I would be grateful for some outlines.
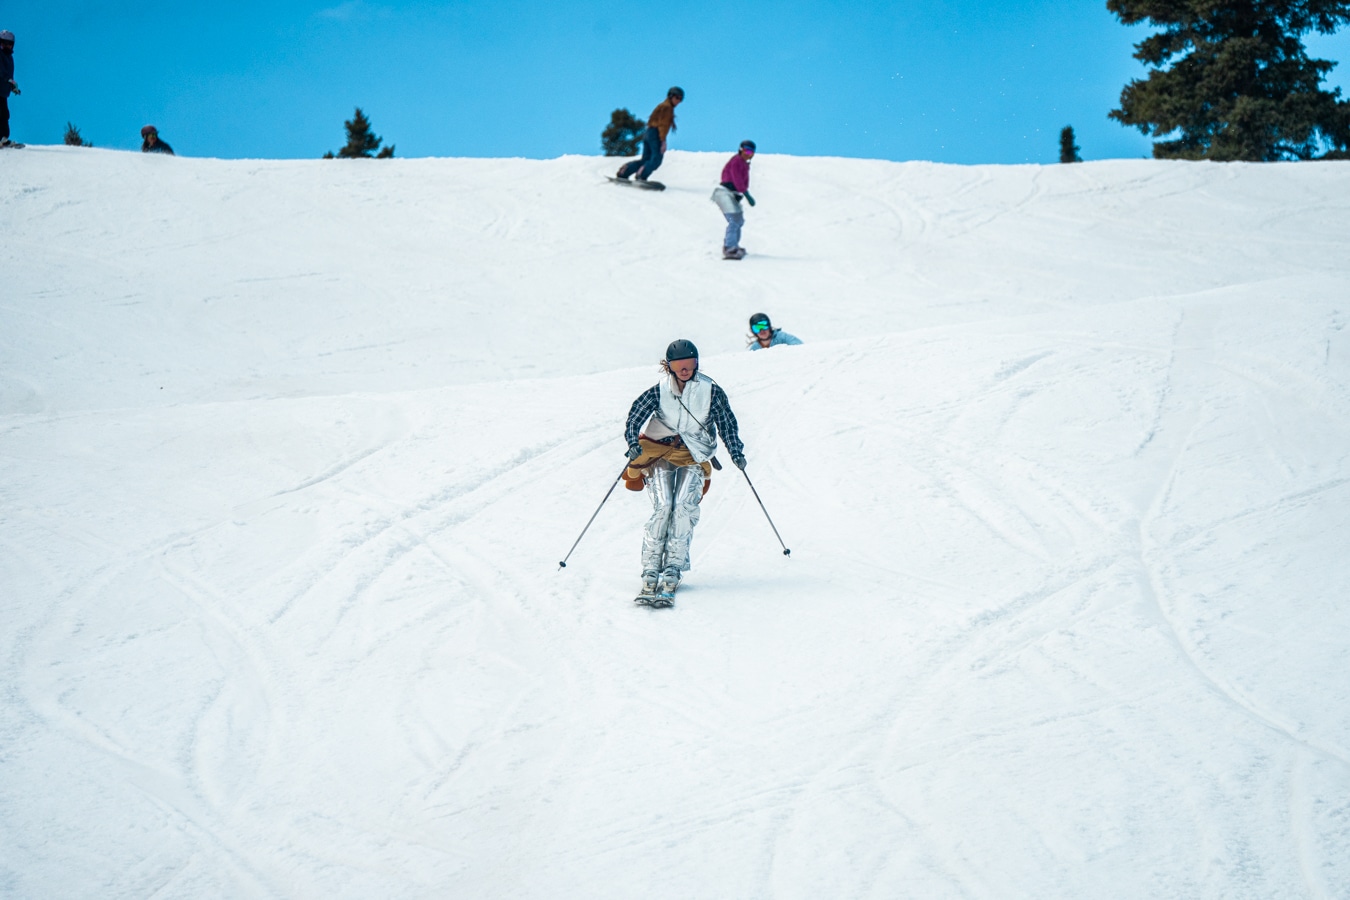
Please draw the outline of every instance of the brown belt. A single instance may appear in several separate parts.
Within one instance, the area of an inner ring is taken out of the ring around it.
[[[666,438],[658,439],[652,438],[644,434],[639,434],[639,440],[645,440],[665,446],[669,446],[677,448],[684,448],[685,445],[680,435],[672,435]]]

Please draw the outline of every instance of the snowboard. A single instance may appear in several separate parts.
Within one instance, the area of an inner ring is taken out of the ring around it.
[[[10,141],[0,145],[0,149],[22,149],[26,147],[26,145],[22,143]]]
[[[605,176],[613,183],[646,190],[663,191],[667,188],[663,183],[652,181],[640,181],[628,179],[621,179],[615,176]]]

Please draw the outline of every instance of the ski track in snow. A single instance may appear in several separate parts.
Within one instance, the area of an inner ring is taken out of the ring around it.
[[[730,267],[714,253],[723,222],[708,198],[721,155],[671,153],[662,195],[612,190],[604,160],[404,160],[383,164],[145,159],[135,154],[39,147],[8,158],[0,182],[6,296],[0,298],[0,893],[6,896],[1341,897],[1350,881],[1350,565],[1341,546],[1350,524],[1350,385],[1343,305],[1350,164],[1227,166],[1124,161],[1055,167],[969,167],[757,156],[745,262]],[[622,468],[622,418],[674,336],[691,337],[738,412],[753,480],[793,555],[786,559],[738,471],[715,472],[694,541],[694,566],[671,612],[631,604],[646,497],[617,488],[562,571],[558,562]],[[808,344],[745,354],[746,316],[761,309]]]

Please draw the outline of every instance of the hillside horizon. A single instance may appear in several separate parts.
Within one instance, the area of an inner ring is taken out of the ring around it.
[[[616,159],[206,160],[32,146],[4,155],[0,180],[0,605],[0,893],[8,896],[515,897],[1339,897],[1350,878],[1350,559],[1350,308],[1350,163],[1208,164],[1128,160],[1061,165],[966,165],[764,155],[755,158],[742,262],[720,259],[723,219],[709,198],[727,154],[671,152],[657,194],[608,185]],[[559,562],[623,467],[623,418],[674,338],[692,339],[737,414],[753,483],[792,554],[786,559],[745,480],[730,466],[714,474],[675,609],[633,606],[647,497],[616,489],[562,571]],[[805,344],[747,353],[747,317],[760,311]]]

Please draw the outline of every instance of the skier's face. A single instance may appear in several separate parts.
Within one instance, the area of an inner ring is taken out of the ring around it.
[[[693,359],[683,359],[674,361],[669,363],[669,368],[681,383],[687,383],[693,376],[697,368],[697,360]]]

